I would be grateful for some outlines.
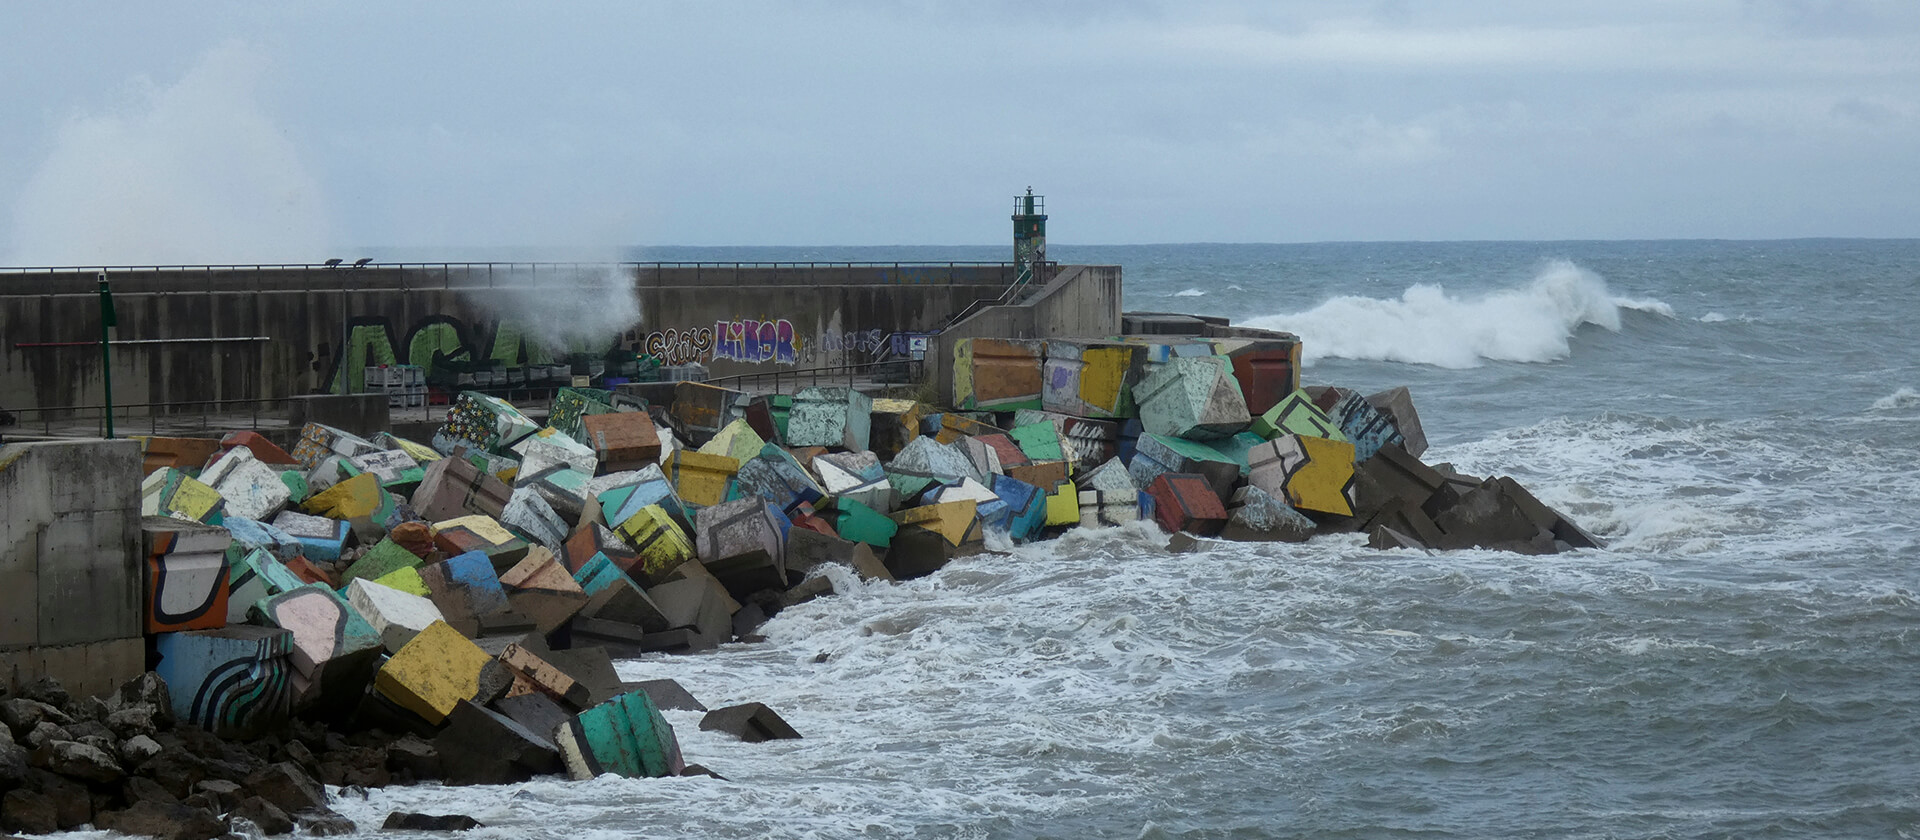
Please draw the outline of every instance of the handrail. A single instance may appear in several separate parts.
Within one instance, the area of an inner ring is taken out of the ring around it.
[[[705,268],[709,267],[762,268],[904,267],[1014,266],[1014,262],[1000,260],[783,261],[720,260],[715,261],[429,261],[371,262],[361,266],[345,265],[329,266],[323,263],[189,264],[28,266],[0,266],[0,274],[52,273],[106,271],[180,271],[293,269],[318,270],[347,273],[377,269],[486,268],[595,268],[606,267]]]
[[[704,384],[736,383],[772,378],[775,393],[781,392],[781,379],[792,378],[797,385],[802,374],[811,374],[811,384],[819,384],[822,374],[834,374],[829,380],[837,380],[840,373],[846,373],[846,385],[851,388],[855,383],[854,371],[884,368],[905,367],[909,372],[909,381],[918,377],[912,370],[922,362],[909,359],[890,359],[890,360],[798,369],[777,368],[770,371],[761,371],[710,378]]]

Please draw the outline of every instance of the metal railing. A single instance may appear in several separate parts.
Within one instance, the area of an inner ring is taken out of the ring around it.
[[[918,381],[923,365],[922,361],[909,359],[890,359],[879,361],[800,369],[780,369],[710,378],[704,384],[732,387],[760,380],[771,380],[773,393],[785,393],[783,386],[815,385],[826,384],[835,385],[844,383],[846,387],[852,388],[859,382],[861,372],[874,373],[901,371],[897,378],[865,377],[870,380],[887,384],[910,384]]]

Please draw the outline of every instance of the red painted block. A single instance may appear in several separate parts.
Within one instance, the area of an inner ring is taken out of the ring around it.
[[[283,449],[255,431],[242,431],[229,434],[219,442],[222,447],[229,450],[238,446],[243,446],[249,449],[257,460],[268,465],[295,467],[299,466],[299,462]]]
[[[1295,338],[1284,339],[1223,339],[1215,342],[1219,353],[1229,359],[1234,377],[1239,383],[1250,414],[1258,417],[1299,387],[1299,374],[1301,359],[1301,343]]]
[[[1228,520],[1228,514],[1210,482],[1203,476],[1187,473],[1163,473],[1154,479],[1146,491],[1155,501],[1154,516],[1157,522],[1168,531],[1182,531],[1203,536],[1215,536],[1223,530]]]
[[[1008,434],[992,433],[978,436],[974,438],[992,448],[997,454],[1001,466],[1005,471],[1030,464],[1030,458]]]

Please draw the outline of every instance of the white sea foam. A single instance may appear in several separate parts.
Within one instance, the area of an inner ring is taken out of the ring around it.
[[[1197,288],[1187,288],[1187,289],[1174,293],[1170,296],[1179,297],[1195,297],[1204,296],[1206,292]]]
[[[1307,358],[1328,357],[1406,362],[1449,368],[1471,368],[1489,361],[1546,362],[1568,357],[1571,338],[1583,323],[1618,332],[1623,308],[1672,317],[1671,307],[1658,300],[1611,297],[1602,277],[1565,260],[1547,263],[1527,285],[1471,299],[1452,295],[1439,285],[1417,284],[1406,289],[1399,299],[1338,296],[1304,312],[1248,319],[1246,326],[1285,330],[1301,335]]]
[[[1876,400],[1871,406],[1874,411],[1892,411],[1920,407],[1920,393],[1909,387],[1902,387],[1892,393]]]

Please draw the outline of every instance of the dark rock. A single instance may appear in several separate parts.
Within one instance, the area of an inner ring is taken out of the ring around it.
[[[207,779],[194,786],[194,797],[203,797],[211,809],[217,812],[224,812],[237,805],[244,796],[250,795],[241,784],[223,779]]]
[[[154,724],[162,729],[170,728],[174,723],[170,694],[166,681],[156,673],[148,671],[122,685],[108,704],[110,709],[120,709],[132,707],[144,707],[152,710]]]
[[[65,727],[70,736],[70,740],[80,740],[90,737],[99,737],[111,740],[115,739],[115,734],[108,726],[97,720],[79,719],[74,723]]]
[[[73,700],[69,705],[68,709],[71,716],[78,720],[101,722],[105,721],[111,710],[106,702],[99,698],[90,696]]]
[[[170,749],[166,748],[138,765],[137,772],[141,775],[155,780],[176,797],[184,799],[192,793],[195,785],[207,777],[206,761],[176,746]]]
[[[700,729],[726,732],[748,742],[759,742],[776,739],[798,739],[802,736],[769,708],[760,703],[748,703],[718,709],[707,713],[701,720]]]
[[[296,765],[289,762],[280,762],[260,769],[248,776],[244,782],[246,789],[290,813],[313,809],[324,809],[328,800],[324,788]]]
[[[140,802],[125,810],[100,814],[96,827],[131,835],[152,837],[160,840],[208,840],[227,834],[227,824],[210,811],[181,804],[171,804],[149,800]]]
[[[725,777],[710,769],[701,764],[687,764],[678,775],[683,777],[694,776],[705,776],[724,781],[728,780]]]
[[[35,750],[30,762],[65,777],[93,783],[106,784],[117,782],[125,777],[125,772],[114,757],[92,746],[74,741],[52,741]]]
[[[71,694],[53,677],[43,677],[18,688],[16,693],[19,697],[40,702],[65,712],[72,701]]]
[[[336,836],[354,833],[357,829],[351,820],[326,807],[292,814],[296,826],[313,836]]]
[[[831,580],[823,575],[804,580],[797,585],[780,594],[779,605],[782,609],[798,605],[822,596],[834,594],[834,590]]]
[[[671,679],[654,679],[623,684],[624,691],[639,690],[645,692],[657,708],[664,710],[678,710],[707,711],[707,708],[676,681]]]
[[[884,559],[885,568],[896,580],[907,580],[929,575],[943,567],[953,558],[953,547],[944,536],[917,525],[901,527],[896,533]]]
[[[43,720],[24,736],[19,739],[20,743],[30,749],[36,750],[51,742],[72,740],[72,734],[65,728],[49,721]]]
[[[817,654],[812,661],[816,664],[822,664],[827,662],[830,660],[831,654],[826,652],[822,652]]]
[[[744,640],[753,635],[755,631],[768,620],[768,615],[758,603],[747,602],[732,615],[730,628],[734,638]]]
[[[495,700],[489,707],[519,724],[529,731],[551,741],[555,729],[573,718],[573,712],[548,696],[537,692],[511,697],[505,697]]]
[[[58,826],[62,830],[70,829],[93,820],[93,805],[89,789],[83,784],[47,771],[31,769],[25,788],[43,795],[53,806]]]
[[[413,782],[442,778],[444,773],[439,753],[433,744],[417,736],[407,735],[389,745],[387,751],[387,767],[404,781]]]
[[[316,757],[304,742],[296,738],[288,740],[281,750],[281,760],[290,761],[300,766],[311,775],[317,772],[319,763]]]
[[[13,742],[10,737],[0,737],[0,792],[18,787],[26,778],[29,763],[27,750]]]
[[[142,801],[153,800],[168,804],[177,803],[181,800],[154,780],[139,776],[132,776],[125,780],[121,788],[123,800],[130,804],[136,804]]]
[[[247,797],[228,814],[232,818],[244,819],[258,828],[261,833],[269,836],[290,833],[294,828],[294,821],[280,808],[258,796]]]
[[[472,817],[464,815],[431,815],[398,811],[389,813],[381,828],[388,830],[445,831],[467,831],[484,825]]]
[[[0,797],[0,829],[32,835],[50,834],[60,830],[54,805],[48,798],[41,794],[22,789],[9,791]]]
[[[15,697],[0,702],[0,723],[4,723],[11,732],[11,738],[22,739],[42,723],[51,723],[55,725],[72,724],[72,719],[64,713],[44,703],[23,697]]]
[[[588,706],[595,705],[605,702],[621,693],[622,682],[615,669],[608,651],[603,648],[586,646],[580,646],[567,650],[548,651],[539,655],[589,690]]]
[[[124,766],[138,769],[148,760],[159,754],[164,748],[156,741],[147,735],[136,735],[123,742],[119,750],[118,754]]]

